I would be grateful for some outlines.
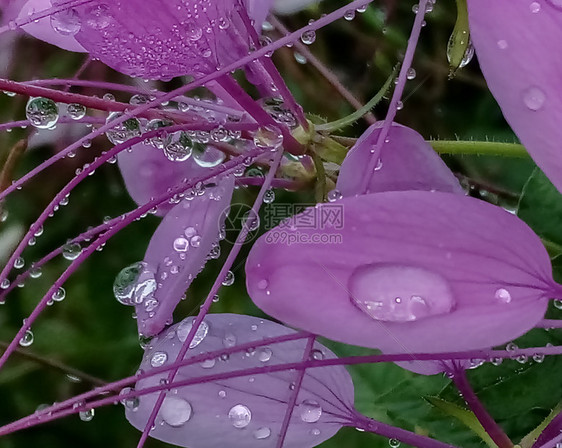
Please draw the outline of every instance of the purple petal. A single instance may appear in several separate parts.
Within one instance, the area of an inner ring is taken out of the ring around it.
[[[488,348],[518,337],[533,327],[544,315],[550,294],[561,289],[552,281],[550,259],[539,238],[518,218],[499,208],[472,198],[440,192],[408,191],[404,192],[387,192],[347,198],[335,203],[323,204],[294,217],[285,226],[269,231],[254,244],[246,265],[247,286],[250,297],[263,311],[287,324],[342,342],[380,349],[387,353],[441,352]],[[306,226],[312,214],[320,222],[332,222],[322,229]]]
[[[67,26],[72,23],[72,12],[61,12],[50,17],[46,17],[37,21],[21,27],[25,32],[36,38],[57,46],[68,51],[81,52],[87,51],[78,43],[73,34],[72,28]],[[17,19],[26,19],[30,14],[47,10],[52,8],[51,0],[29,0],[22,8]],[[78,18],[74,17],[75,24]]]
[[[532,2],[525,0],[468,0],[471,35],[481,68],[491,91],[498,102],[506,119],[529,153],[557,188],[562,192],[562,158],[560,152],[560,142],[562,138],[562,101],[560,95],[560,80],[562,76],[562,63],[559,56],[562,51],[562,8],[557,0],[540,0]]]
[[[136,308],[139,333],[145,336],[152,336],[159,333],[172,319],[172,313],[184,295],[188,287],[203,267],[214,244],[218,242],[220,230],[225,218],[225,211],[229,206],[234,188],[234,178],[231,176],[221,179],[215,187],[207,186],[204,194],[183,199],[173,209],[168,212],[152,237],[144,258],[148,272],[152,274],[158,285]]]
[[[91,55],[119,72],[135,77],[168,80],[177,76],[207,74],[248,54],[249,38],[240,15],[247,12],[238,8],[237,2],[230,0],[200,0],[188,2],[183,0],[95,0],[85,5],[74,8],[81,20],[81,28],[75,37]],[[265,11],[261,8],[255,8],[256,14],[263,16]],[[53,4],[60,4],[62,0],[53,0]],[[261,22],[255,25],[261,28]]]
[[[150,200],[166,193],[168,189],[177,185],[185,178],[194,178],[203,174],[205,170],[196,163],[192,157],[182,163],[169,160],[161,150],[147,144],[137,144],[132,147],[130,151],[124,151],[118,154],[118,164],[128,192],[135,202],[140,205],[144,205]],[[157,214],[162,217],[172,208],[174,204],[166,203],[159,206]]]
[[[275,448],[292,391],[291,386],[297,375],[293,370],[243,377],[176,388],[167,395],[156,421],[156,428],[149,434],[154,438],[183,447],[198,448],[216,448],[225,446],[226,440],[229,448]],[[353,406],[354,392],[350,375],[343,366],[310,369],[306,372],[287,433],[284,448],[304,448],[316,446],[334,435],[341,427]],[[267,320],[241,315],[208,315],[196,334],[187,357],[269,338],[291,334],[295,331]],[[215,359],[180,368],[176,381],[208,375],[291,362],[302,361],[307,340],[298,340],[258,348],[252,351],[231,354],[228,358]],[[147,372],[157,365],[170,365],[175,360],[194,318],[188,318],[151,342],[145,353],[140,369]],[[139,403],[125,402],[127,419],[139,430],[144,429],[157,397],[157,393],[141,397]],[[164,373],[139,381],[136,386],[137,390],[157,385],[168,376]],[[314,343],[314,358],[332,359],[336,357],[331,351],[318,343]]]
[[[372,175],[367,192],[418,190],[433,190],[463,194],[464,193],[457,179],[435,151],[415,130],[394,123],[389,132],[388,141],[383,145],[376,170]],[[350,196],[362,194],[361,185],[372,157],[371,146],[366,145],[367,138],[373,140],[379,133],[383,123],[379,122],[368,129],[357,142],[347,155],[341,167],[336,189],[345,196]]]

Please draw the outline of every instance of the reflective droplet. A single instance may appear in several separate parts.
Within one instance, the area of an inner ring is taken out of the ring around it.
[[[59,287],[53,294],[52,296],[52,300],[56,302],[60,302],[64,300],[66,297],[66,292],[64,288],[63,287]]]
[[[508,304],[506,303],[510,303],[512,299],[511,295],[508,290],[504,289],[505,288],[501,288],[495,291],[495,298],[498,302]]]
[[[273,353],[271,349],[270,349],[266,347],[258,349],[257,354],[259,361],[264,362],[268,362],[271,358]]]
[[[228,416],[232,424],[235,428],[240,429],[244,428],[249,425],[252,416],[251,412],[249,408],[241,404],[234,405],[229,411]]]
[[[389,440],[389,446],[392,448],[396,448],[400,447],[401,443],[399,440],[392,438],[390,439]]]
[[[314,401],[310,400],[305,400],[298,406],[298,410],[300,414],[301,420],[307,423],[313,423],[318,422],[322,414],[322,409],[318,403]]]
[[[189,159],[192,155],[194,143],[185,132],[175,132],[168,136],[165,142],[163,150],[165,155],[170,161],[177,162],[183,162]]]
[[[27,118],[33,126],[39,129],[46,129],[53,128],[57,123],[59,119],[59,110],[57,105],[53,100],[46,98],[39,97],[37,98],[31,98],[28,102],[26,108],[26,116]]]
[[[150,362],[151,366],[155,368],[163,366],[167,361],[168,357],[167,353],[165,352],[157,352],[152,355]]]
[[[254,143],[257,148],[264,149],[269,149],[273,150],[277,149],[282,146],[283,140],[283,136],[281,132],[278,128],[274,127],[260,127],[254,135]]]
[[[314,30],[309,30],[304,32],[301,36],[301,40],[304,44],[309,45],[315,42],[316,38],[316,34]]]
[[[79,419],[85,422],[89,422],[93,420],[95,414],[95,410],[93,409],[88,409],[90,410],[80,411],[79,413]]]
[[[562,299],[555,299],[553,302],[555,308],[562,310]]]
[[[174,250],[178,252],[185,252],[188,250],[189,246],[189,242],[186,238],[180,237],[176,239],[175,238],[173,245]]]
[[[34,335],[30,328],[28,329],[22,337],[19,342],[19,345],[23,347],[28,347],[32,345],[34,341]]]
[[[50,16],[51,25],[54,30],[58,33],[64,36],[71,36],[75,35],[80,31],[81,27],[81,20],[78,14],[74,8],[68,8],[61,11],[55,13]]]
[[[537,111],[541,109],[544,105],[546,100],[546,96],[543,90],[536,86],[532,86],[526,90],[523,94],[523,99],[525,106],[529,109],[533,111]]]
[[[332,190],[327,194],[327,198],[329,202],[335,202],[343,198],[343,197],[342,193],[338,190]]]
[[[160,414],[164,422],[171,426],[176,427],[182,426],[191,418],[192,410],[190,403],[183,399],[175,397],[167,396],[162,403]]]
[[[78,258],[82,252],[82,249],[79,243],[68,243],[63,246],[62,250],[62,254],[65,259],[70,261],[74,260]]]
[[[230,286],[234,283],[235,279],[235,277],[232,271],[228,271],[223,281],[222,280],[222,285],[226,286]]]
[[[109,141],[115,145],[121,144],[130,139],[141,135],[140,121],[135,118],[129,118],[123,122],[114,126],[114,127],[106,132],[106,135]],[[107,117],[106,124],[107,124],[120,118],[124,115],[120,112],[113,112]]]
[[[17,269],[22,269],[25,265],[25,261],[22,257],[18,257],[14,262],[14,268]]]
[[[77,103],[72,103],[67,106],[67,112],[70,117],[74,120],[79,120],[85,117],[87,111],[86,107],[81,104]]]
[[[210,168],[215,167],[219,165],[225,160],[226,156],[222,151],[213,146],[209,145],[201,151],[194,148],[193,157],[196,163],[200,166],[206,168]]]
[[[449,313],[454,307],[455,301],[451,290],[447,281],[438,274],[422,268],[396,265],[374,264],[360,266],[352,273],[348,285],[351,296],[351,301],[360,309],[374,319],[382,321],[397,322],[415,321],[430,316]]]
[[[271,429],[267,427],[261,427],[254,431],[253,435],[255,439],[260,440],[267,439],[271,434]]]
[[[223,345],[227,348],[235,347],[237,340],[235,335],[231,333],[226,333],[223,339]]]
[[[177,326],[176,333],[180,342],[185,342],[189,333],[192,329],[195,318],[192,317],[185,319]],[[194,348],[198,346],[205,338],[208,334],[209,328],[208,324],[204,321],[202,321],[193,338],[190,344],[190,348]]]
[[[214,367],[216,363],[216,361],[214,358],[203,361],[201,364],[200,364],[202,368],[209,369]]]
[[[113,291],[117,300],[124,305],[136,305],[142,303],[148,298],[152,296],[157,287],[155,276],[155,270],[144,262],[137,262],[127,267],[120,271],[115,280],[113,286]]]

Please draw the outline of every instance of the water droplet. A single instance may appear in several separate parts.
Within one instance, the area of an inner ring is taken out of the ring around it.
[[[496,290],[495,294],[495,298],[498,302],[506,304],[511,302],[512,298],[511,295],[508,290],[504,289],[505,288],[501,288]]]
[[[62,302],[66,297],[66,292],[64,288],[63,287],[59,287],[53,294],[52,296],[52,300],[56,302]]]
[[[89,422],[93,420],[95,414],[95,410],[93,409],[90,409],[82,411],[79,412],[79,419],[85,422]]]
[[[25,265],[25,261],[22,257],[18,257],[14,262],[14,268],[17,269],[22,269]]]
[[[173,245],[174,250],[178,252],[185,252],[188,250],[189,246],[189,242],[186,238],[180,237],[176,239],[175,238]]]
[[[68,8],[61,11],[55,13],[51,15],[50,19],[52,28],[58,33],[65,36],[71,36],[75,35],[80,31],[81,27],[81,20],[78,14],[74,8]]]
[[[261,427],[254,431],[253,435],[255,439],[260,440],[266,439],[270,437],[271,433],[271,429],[267,427]]]
[[[301,420],[307,423],[313,423],[318,422],[322,414],[322,409],[318,403],[314,401],[310,400],[305,400],[298,406],[298,410],[300,414]]]
[[[325,356],[322,350],[317,349],[313,349],[311,352],[310,357],[311,359],[316,360],[322,360],[326,357]]]
[[[223,281],[222,280],[222,285],[226,286],[230,286],[234,283],[235,279],[235,277],[232,271],[228,271]]]
[[[152,355],[150,362],[151,366],[155,368],[163,366],[167,361],[168,357],[167,353],[165,352],[157,352]]]
[[[210,168],[215,167],[221,164],[226,158],[225,154],[214,146],[209,145],[201,151],[194,147],[193,156],[196,163],[200,166],[206,168]]]
[[[327,195],[327,200],[330,202],[335,202],[342,199],[343,197],[342,193],[338,190],[331,190]]]
[[[232,424],[235,428],[240,429],[244,428],[249,425],[252,416],[249,408],[241,404],[234,405],[229,411],[228,416]]]
[[[160,414],[164,422],[173,427],[178,427],[183,425],[191,419],[192,409],[190,403],[183,399],[175,397],[167,396],[162,403]]]
[[[532,86],[526,90],[523,94],[523,102],[527,108],[533,111],[538,111],[543,107],[546,100],[546,96],[543,90],[536,86]]]
[[[557,309],[562,310],[562,299],[555,299],[553,302],[554,307]]]
[[[532,357],[533,360],[538,363],[542,363],[544,361],[545,357],[545,355],[541,353],[534,353]]]
[[[127,267],[120,271],[115,280],[113,286],[113,291],[116,298],[119,302],[125,305],[136,305],[142,303],[146,299],[152,296],[157,287],[155,276],[155,270],[144,262],[137,262]]]
[[[28,347],[32,345],[34,341],[34,335],[30,328],[28,329],[22,337],[19,342],[19,345],[23,347]]]
[[[415,79],[417,74],[415,69],[411,67],[410,67],[407,72],[407,78],[408,80],[412,80]]]
[[[90,27],[96,30],[102,30],[106,28],[110,25],[112,20],[109,8],[106,4],[101,4],[90,7],[87,11],[86,16],[86,24]]]
[[[168,136],[165,142],[163,150],[165,155],[170,161],[177,162],[183,162],[189,159],[192,155],[194,143],[185,132],[179,131],[181,132],[175,132]]]
[[[475,51],[474,47],[471,41],[469,41],[462,59],[458,67],[459,69],[464,67],[470,63],[473,58]],[[452,57],[452,52],[454,47],[455,41],[455,34],[452,34],[448,43],[447,48],[447,58],[449,63],[451,63]],[[469,37],[466,38],[470,39]]]
[[[283,136],[281,132],[278,128],[270,127],[260,127],[254,135],[254,143],[257,148],[274,150],[280,148],[283,142]]]
[[[178,326],[176,330],[176,334],[181,342],[185,342],[189,333],[191,330],[195,321],[195,318],[187,318],[182,321]],[[190,348],[195,348],[204,340],[208,333],[209,329],[209,325],[204,321],[202,321],[193,338],[190,344]]]
[[[129,118],[106,132],[106,135],[109,141],[115,145],[121,144],[130,139],[141,135],[140,121],[135,118]],[[107,124],[122,117],[124,113],[118,112],[113,112],[107,117],[106,124]]]
[[[263,198],[263,202],[267,204],[270,204],[274,202],[275,198],[275,191],[272,189],[268,189],[265,193]]]
[[[315,42],[316,38],[316,34],[314,30],[309,30],[304,32],[301,36],[301,40],[304,44],[309,45],[310,45]]]
[[[82,249],[79,243],[68,243],[63,246],[62,250],[62,254],[65,259],[70,261],[74,260],[78,258],[82,252]]]
[[[269,361],[271,358],[273,354],[272,350],[266,347],[262,348],[260,348],[257,352],[257,356],[259,360],[260,361],[264,363]]]
[[[74,120],[79,120],[85,117],[87,111],[86,107],[81,104],[77,103],[72,103],[67,106],[67,112],[70,117]]]
[[[532,13],[536,13],[540,12],[541,8],[541,5],[537,2],[532,2],[529,6],[530,10]]]
[[[430,316],[449,313],[454,307],[455,303],[453,294],[447,281],[438,274],[422,268],[398,265],[374,264],[360,266],[352,273],[348,285],[351,296],[351,301],[360,309],[374,319],[382,321],[397,322],[415,321]]]
[[[230,348],[235,346],[237,341],[235,335],[231,333],[226,333],[223,339],[223,343],[226,348]]]
[[[392,448],[398,448],[401,444],[402,443],[398,440],[394,438],[390,438],[392,439],[389,439],[389,446]]]
[[[216,363],[216,361],[214,358],[203,361],[201,364],[200,364],[202,368],[209,369],[214,367]]]
[[[31,98],[28,102],[26,108],[26,116],[27,118],[33,126],[39,129],[46,129],[53,128],[57,123],[59,119],[59,110],[57,105],[53,100],[46,98],[39,97],[37,98]]]

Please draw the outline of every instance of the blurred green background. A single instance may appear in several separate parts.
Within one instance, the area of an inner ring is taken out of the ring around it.
[[[33,327],[35,341],[31,347],[20,350],[0,372],[0,425],[33,412],[40,404],[58,402],[92,388],[94,380],[111,381],[135,373],[142,354],[130,308],[121,306],[113,297],[112,284],[116,274],[127,265],[142,259],[149,240],[160,220],[151,216],[122,230],[102,251],[91,257],[66,284],[67,299],[49,308]],[[476,58],[450,81],[445,48],[457,14],[454,0],[440,0],[427,19],[413,65],[418,75],[407,84],[403,110],[398,113],[398,121],[421,132],[427,139],[516,141],[481,76]],[[380,88],[403,53],[413,17],[411,2],[388,0],[375,3],[352,21],[340,20],[319,32],[315,43],[309,48],[361,102],[366,103]],[[369,365],[351,368],[356,384],[358,409],[369,416],[467,448],[486,445],[454,417],[434,407],[426,398],[435,396],[462,406],[462,402],[446,377],[421,377],[392,365]],[[498,367],[485,364],[468,375],[490,411],[516,442],[536,426],[562,398],[561,359],[554,358],[538,363],[530,360],[524,364],[508,360]],[[90,227],[135,207],[125,189],[116,165],[105,165],[71,194],[70,203],[50,218],[36,244],[25,251],[26,266]],[[83,422],[76,416],[0,438],[0,448],[55,447],[135,447],[140,434],[127,424],[120,405],[98,410],[92,422]],[[535,165],[530,159],[475,156],[457,156],[444,158],[474,196],[514,210]],[[100,138],[73,158],[61,161],[14,194],[3,205],[9,216],[0,226],[0,241],[6,243],[29,227],[59,189],[74,175],[74,171],[109,146],[107,140]],[[282,48],[273,58],[304,111],[332,120],[343,117],[353,110],[309,63],[304,63],[294,49]],[[0,35],[15,50],[4,76],[20,81],[40,78],[72,77],[85,56],[68,53],[26,36]],[[0,343],[8,342],[40,298],[69,262],[60,256],[44,267],[41,278],[29,280],[11,293],[5,305],[0,306]],[[555,244],[562,244],[562,235],[555,230],[562,217],[559,196],[539,174],[528,190],[525,214],[543,237]],[[61,124],[55,134],[48,130],[38,144],[33,143],[16,168],[16,179],[88,130],[83,126],[74,133]],[[262,315],[246,295],[243,262],[250,246],[245,246],[236,264],[234,285],[223,289],[213,311]],[[175,313],[178,320],[196,312],[230,247],[223,241],[221,260],[211,260]],[[388,447],[388,440],[346,428],[321,447]],[[320,6],[280,20],[293,31],[322,14],[339,7],[343,2],[325,0]],[[26,98],[0,95],[1,122],[23,119]],[[517,343],[522,346],[562,344],[561,332],[536,330]],[[91,63],[82,78],[128,83],[132,81],[97,63]],[[0,164],[16,141],[31,134],[29,129],[0,134]],[[277,191],[277,201],[311,202],[312,191],[293,193]],[[256,187],[237,190],[234,203],[252,203],[257,193]],[[330,344],[341,355],[370,353],[365,349]],[[356,138],[367,126],[362,120],[341,133]],[[382,118],[388,103],[382,102],[373,113]],[[163,90],[175,88],[182,80],[156,86]],[[151,440],[146,447],[162,447],[168,445]],[[562,312],[552,309],[549,316],[561,318]],[[101,93],[81,88],[80,94]],[[275,31],[267,31],[272,38],[279,37]],[[117,99],[127,102],[129,98],[117,95]]]

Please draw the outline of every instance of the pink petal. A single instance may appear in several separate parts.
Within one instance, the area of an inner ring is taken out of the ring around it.
[[[293,370],[273,373],[242,377],[178,388],[167,395],[156,421],[156,428],[150,433],[151,437],[183,447],[198,448],[214,448],[227,446],[231,448],[275,448],[292,391],[290,386],[297,376]],[[350,375],[343,366],[310,369],[304,377],[284,444],[284,448],[304,448],[316,446],[334,435],[341,427],[353,406],[354,392]],[[268,338],[291,334],[295,331],[267,320],[241,315],[213,314],[207,316],[190,346],[187,357]],[[231,354],[226,360],[222,358],[183,367],[179,370],[176,381],[251,368],[302,361],[307,340],[298,340],[258,348],[253,351]],[[175,360],[194,318],[189,318],[169,329],[150,344],[139,368],[147,372],[164,360],[163,365],[169,365]],[[158,395],[154,393],[140,398],[137,409],[131,401],[125,402],[127,419],[140,431],[144,428]],[[157,385],[168,376],[164,373],[139,381],[136,386],[137,390]],[[320,343],[314,343],[314,356],[329,359],[337,357]],[[237,406],[238,411],[250,410],[251,416],[248,420],[229,418],[230,410]],[[305,408],[304,401],[315,404]]]
[[[487,348],[504,343],[525,333],[543,317],[548,303],[547,297],[561,288],[552,281],[550,259],[539,238],[518,218],[499,208],[472,198],[440,192],[407,191],[379,193],[347,198],[335,203],[323,204],[294,217],[285,225],[269,231],[254,244],[246,265],[247,286],[250,297],[263,311],[285,323],[341,342],[380,349],[387,353],[444,352]],[[319,222],[332,223],[310,228],[311,215]]]
[[[457,179],[439,156],[425,140],[422,136],[412,129],[394,123],[389,132],[388,142],[383,145],[377,166],[368,185],[368,192],[416,190],[434,190],[464,194]],[[347,155],[341,167],[336,189],[345,196],[362,194],[361,185],[372,157],[371,147],[365,144],[368,137],[372,139],[371,135],[378,136],[383,122],[379,122],[368,129],[357,142]]]
[[[234,188],[234,178],[231,176],[221,179],[215,187],[207,186],[203,195],[182,199],[173,209],[168,212],[152,237],[145,255],[144,261],[156,280],[157,287],[154,293],[144,299],[136,308],[139,333],[145,336],[152,336],[159,333],[172,319],[172,313],[184,295],[188,287],[203,267],[210,251],[219,239],[220,229],[224,222],[225,212],[229,206]]]
[[[177,185],[185,178],[191,179],[202,175],[205,169],[196,164],[192,157],[183,162],[177,162],[171,161],[164,155],[163,151],[147,144],[137,144],[132,147],[130,151],[124,151],[118,154],[118,164],[128,192],[137,204],[144,205],[152,199],[164,194],[168,189]],[[174,204],[166,203],[159,206],[157,214],[162,217],[172,208]]]
[[[95,0],[85,5],[74,8],[81,18],[82,26],[76,37],[91,55],[119,72],[135,77],[168,80],[177,76],[207,74],[248,54],[249,37],[239,13],[237,2],[230,0],[201,0],[189,2],[181,0]],[[255,13],[263,17],[265,9],[257,7]],[[59,4],[64,0],[53,0],[53,4]],[[259,30],[262,23],[255,23]]]
[[[68,51],[81,52],[87,52],[76,40],[73,34],[62,34],[54,29],[51,17],[46,17],[36,22],[31,23],[22,27],[25,32],[36,38],[57,46]],[[19,13],[18,19],[26,19],[30,14],[52,9],[51,0],[28,0]],[[57,18],[66,13],[61,13],[54,16],[55,23]]]
[[[560,151],[560,142],[562,138],[562,98],[560,94],[560,80],[562,76],[562,60],[559,56],[562,51],[562,8],[558,0],[540,0],[536,1],[520,0],[468,0],[471,35],[481,68],[491,91],[498,102],[506,119],[529,153],[557,188],[562,192],[562,157]]]

